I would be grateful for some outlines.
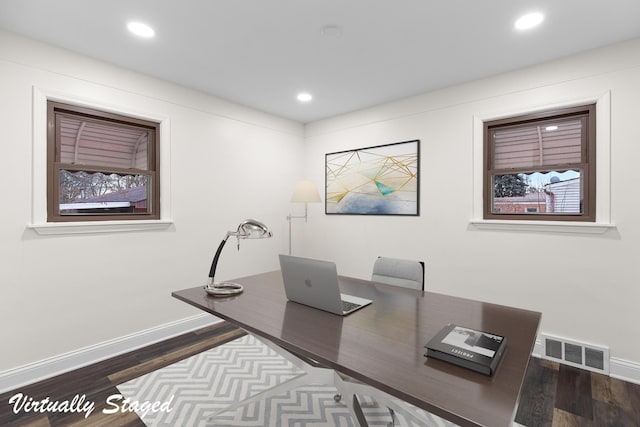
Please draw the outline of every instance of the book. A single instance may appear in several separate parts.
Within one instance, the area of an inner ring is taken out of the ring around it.
[[[449,362],[490,376],[494,374],[506,347],[507,341],[506,337],[453,324],[449,324],[434,336],[425,346],[427,350],[425,356]]]

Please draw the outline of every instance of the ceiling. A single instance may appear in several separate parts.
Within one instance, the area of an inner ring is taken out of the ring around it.
[[[97,1],[76,0],[0,0],[0,28],[261,110],[305,123],[394,100],[512,70],[640,36],[640,1],[636,0],[235,0],[120,0]],[[531,11],[541,11],[546,17],[539,27],[522,33],[514,29],[514,21],[521,15]],[[144,21],[155,29],[156,37],[142,40],[128,32],[125,25],[132,20]],[[311,93],[314,100],[302,104],[295,96],[302,91]]]

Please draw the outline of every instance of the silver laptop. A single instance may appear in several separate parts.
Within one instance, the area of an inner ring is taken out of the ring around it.
[[[332,262],[292,256],[279,254],[279,256],[286,296],[289,300],[336,314],[345,315],[350,313],[371,303],[371,300],[345,294],[341,294],[339,284],[336,265]]]

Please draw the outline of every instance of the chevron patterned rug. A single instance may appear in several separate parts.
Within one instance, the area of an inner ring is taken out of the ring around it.
[[[340,426],[350,427],[355,425],[345,404],[334,400],[337,389],[331,385],[317,384],[302,387],[244,405],[232,410],[224,410],[235,404],[303,374],[301,370],[250,334],[236,340],[191,357],[118,386],[119,391],[130,403],[138,415],[148,427],[199,426],[250,426],[254,427],[279,426],[313,427]],[[374,400],[365,396],[359,396],[362,408],[370,426],[388,426],[391,419],[388,409],[379,407]],[[432,420],[433,427],[451,427],[451,423],[408,405],[408,412],[415,411]],[[418,424],[397,414],[393,426],[425,427],[424,423]],[[214,418],[207,420],[214,413]]]

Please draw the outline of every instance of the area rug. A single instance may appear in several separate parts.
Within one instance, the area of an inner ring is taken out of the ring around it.
[[[225,410],[233,405],[305,373],[250,334],[233,341],[191,357],[118,386],[120,393],[128,399],[136,413],[148,427],[189,426],[249,426],[254,427],[277,426],[314,427],[338,426],[350,427],[356,425],[345,404],[334,400],[337,390],[332,385],[316,384],[302,387],[244,405],[232,410]],[[367,396],[359,396],[363,411],[370,426],[388,426],[391,419],[389,412]],[[431,420],[434,427],[452,427],[451,423],[408,405],[408,411],[418,411]],[[426,427],[396,413],[394,426]],[[214,413],[214,418],[207,420]]]

